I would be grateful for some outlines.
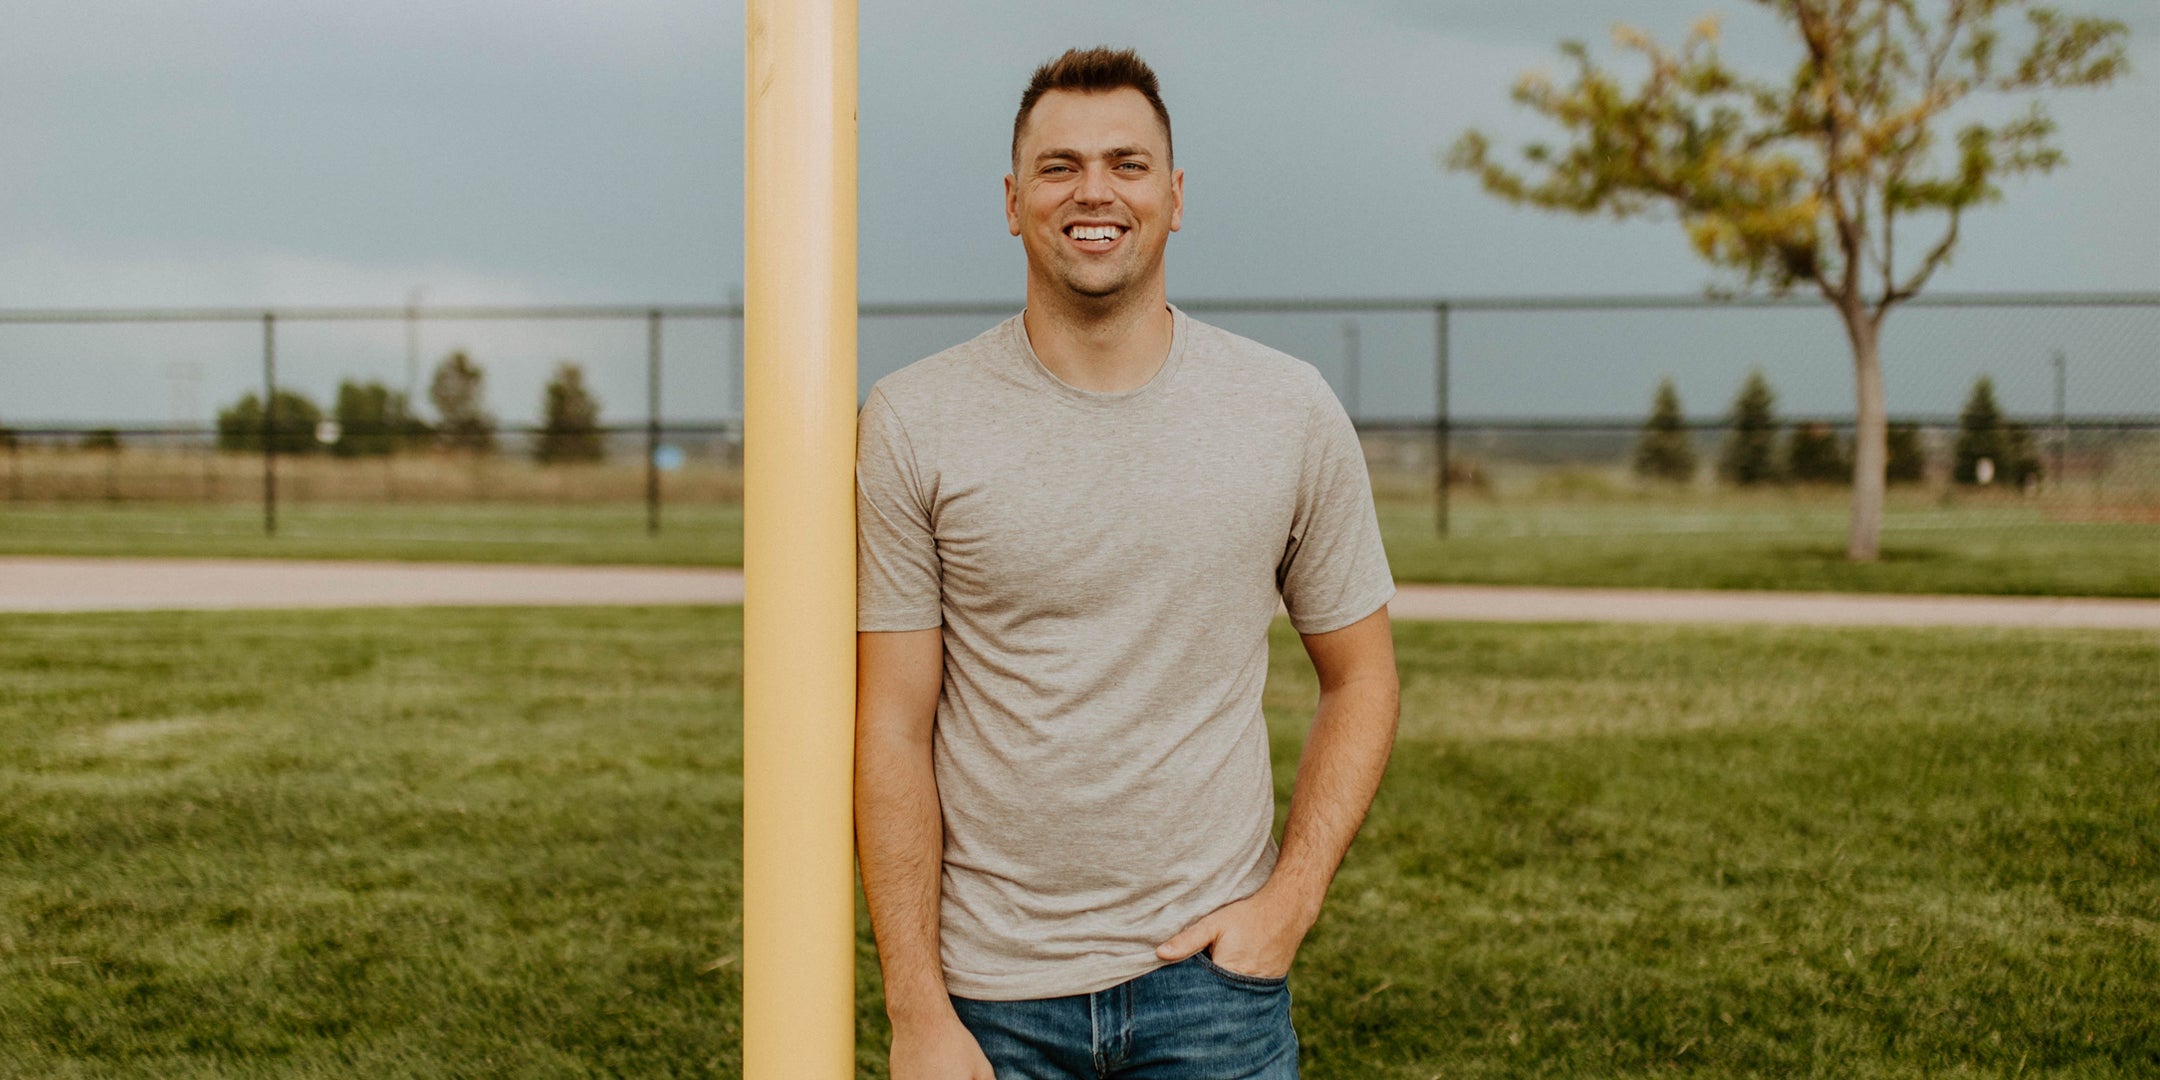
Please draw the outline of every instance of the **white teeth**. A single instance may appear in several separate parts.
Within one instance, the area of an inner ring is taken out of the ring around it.
[[[1122,227],[1111,225],[1075,225],[1069,231],[1071,236],[1077,240],[1116,240],[1122,231]]]

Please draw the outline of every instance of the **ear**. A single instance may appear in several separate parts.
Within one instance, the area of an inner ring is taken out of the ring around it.
[[[1182,169],[1174,169],[1171,182],[1171,212],[1169,226],[1171,232],[1178,231],[1181,226],[1183,202],[1183,184],[1184,174]]]
[[[1009,234],[1016,237],[1020,235],[1022,230],[1019,208],[1019,188],[1016,176],[1009,173],[1004,177],[1005,209]]]

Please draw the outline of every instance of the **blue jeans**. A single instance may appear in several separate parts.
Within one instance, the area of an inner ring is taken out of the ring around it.
[[[1088,994],[1019,1001],[981,1001],[953,996],[952,1001],[961,1021],[973,1033],[1000,1080],[1292,1080],[1298,1076],[1298,1045],[1290,1020],[1288,980],[1250,976],[1220,968],[1204,952],[1107,989]]]

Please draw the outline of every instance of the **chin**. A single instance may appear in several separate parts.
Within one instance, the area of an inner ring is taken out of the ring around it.
[[[1066,288],[1076,295],[1098,300],[1114,298],[1126,290],[1133,282],[1129,277],[1120,277],[1108,280],[1086,280],[1067,276],[1064,281]]]

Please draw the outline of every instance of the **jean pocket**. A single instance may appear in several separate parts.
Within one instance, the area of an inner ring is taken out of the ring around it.
[[[1220,978],[1233,984],[1252,988],[1270,990],[1287,986],[1287,977],[1266,977],[1238,972],[1224,967],[1214,961],[1206,950],[1193,955],[1203,969]]]

